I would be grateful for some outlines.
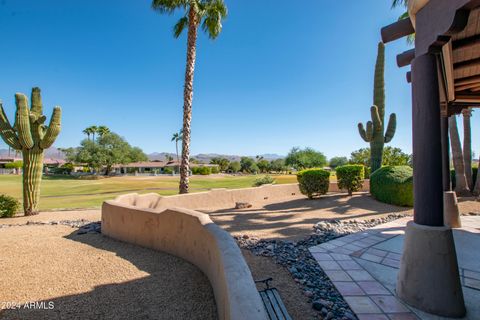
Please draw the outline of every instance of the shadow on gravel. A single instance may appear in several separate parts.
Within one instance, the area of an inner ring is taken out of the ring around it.
[[[92,223],[64,237],[73,241],[77,241],[104,251],[106,255],[115,255],[132,263],[136,268],[147,273],[143,278],[115,283],[101,284],[84,293],[69,295],[43,301],[46,309],[28,309],[6,310],[0,311],[0,319],[133,319],[217,319],[216,308],[212,289],[208,280],[198,268],[183,260],[168,254],[136,246],[111,239],[100,234],[96,231],[99,223]],[[83,260],[77,262],[84,264],[87,269],[94,261]],[[54,309],[48,309],[49,302],[53,302]],[[87,270],[81,277],[90,274]]]

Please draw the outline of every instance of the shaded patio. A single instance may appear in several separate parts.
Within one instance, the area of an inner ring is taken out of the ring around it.
[[[353,234],[330,241],[314,247],[310,248],[312,254],[360,320],[419,319],[432,320],[449,319],[429,314],[403,303],[395,296],[395,292],[405,237],[405,226],[412,217],[406,217],[384,224],[380,225],[366,231]],[[462,216],[463,228],[453,230],[463,294],[467,311],[466,319],[480,319],[480,264],[480,216]]]

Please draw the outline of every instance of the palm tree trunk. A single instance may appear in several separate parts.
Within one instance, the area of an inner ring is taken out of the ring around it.
[[[191,6],[189,13],[189,21],[187,45],[187,57],[185,77],[184,96],[183,125],[182,154],[182,159],[180,169],[180,178],[179,193],[188,193],[189,183],[189,169],[190,147],[191,122],[192,112],[193,90],[194,71],[195,67],[196,53],[196,45],[198,26],[198,18],[194,6]]]
[[[463,146],[463,150],[465,169],[465,173],[468,186],[469,190],[473,190],[472,162],[471,138],[471,109],[467,108],[462,111],[463,118],[464,136]]]
[[[459,195],[465,195],[469,193],[465,172],[464,160],[462,150],[456,119],[456,115],[452,115],[449,119],[450,136],[452,153],[453,162],[455,171],[455,183],[456,181],[455,192]]]
[[[477,172],[477,177],[475,185],[473,192],[473,194],[478,196],[479,194],[480,196],[480,167],[479,170]],[[480,163],[480,158],[479,160],[479,165]]]

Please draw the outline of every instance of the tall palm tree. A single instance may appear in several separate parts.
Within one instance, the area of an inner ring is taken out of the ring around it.
[[[87,128],[83,130],[83,133],[87,135],[87,139],[90,140],[90,138],[91,130],[88,128]]]
[[[104,134],[110,133],[110,129],[106,126],[102,125],[103,126],[99,126],[96,131],[97,131],[98,135],[101,136],[106,135]]]
[[[471,132],[471,117],[472,113],[471,108],[467,108],[462,110],[463,120],[464,137],[463,144],[463,152],[465,169],[465,173],[468,186],[471,191],[474,187],[473,183],[472,160]]]
[[[88,128],[90,131],[92,135],[92,141],[96,142],[95,141],[95,135],[98,131],[98,127],[94,125],[92,126],[91,126]]]
[[[180,182],[179,189],[180,193],[188,193],[188,183],[190,148],[191,122],[192,112],[193,88],[194,73],[196,57],[196,46],[198,27],[201,26],[211,39],[215,39],[220,33],[222,29],[222,19],[227,16],[227,8],[223,0],[152,0],[152,8],[161,13],[171,14],[177,9],[183,9],[185,13],[179,20],[173,29],[175,39],[180,36],[184,29],[188,28],[187,43],[187,52],[184,91],[183,122],[183,129],[182,159],[180,169]]]
[[[179,159],[178,144],[179,141],[182,141],[183,137],[183,133],[181,129],[179,132],[173,134],[171,140],[175,142],[176,150],[177,164],[179,163]]]
[[[465,173],[465,168],[463,154],[457,124],[456,117],[457,116],[453,115],[449,117],[449,124],[451,145],[453,162],[455,171],[455,180],[456,184],[455,189],[456,193],[460,195],[465,195],[469,193],[467,181]]]

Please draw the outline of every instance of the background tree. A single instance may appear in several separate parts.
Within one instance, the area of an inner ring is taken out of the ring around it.
[[[473,182],[472,161],[473,159],[472,153],[471,132],[471,120],[472,112],[471,108],[467,108],[462,110],[463,122],[464,135],[463,146],[463,153],[465,169],[465,175],[467,182],[468,188],[472,191],[474,187]]]
[[[101,136],[102,136],[108,133],[110,133],[110,129],[106,126],[102,125],[103,126],[99,126],[96,131],[100,137]]]
[[[284,159],[275,159],[270,162],[270,170],[277,173],[289,171],[285,163]]]
[[[89,127],[85,130],[88,130],[92,136],[92,141],[95,142],[95,134],[97,133],[98,127],[94,125],[93,125]]]
[[[259,169],[257,165],[253,159],[249,157],[241,157],[240,163],[241,169],[242,172],[247,173],[253,174],[258,172],[260,170]]]
[[[262,159],[258,160],[257,163],[256,162],[258,168],[261,173],[266,173],[270,172],[270,162],[262,157]]]
[[[453,115],[449,117],[449,126],[452,156],[455,172],[455,192],[460,195],[465,195],[469,193],[469,191],[465,173],[465,164],[459,134],[457,124],[456,117],[457,116]]]
[[[178,21],[173,30],[175,38],[179,37],[185,28],[188,28],[187,45],[187,53],[184,90],[183,124],[182,162],[180,168],[180,182],[179,189],[180,193],[188,193],[189,182],[188,178],[189,172],[190,144],[192,110],[193,90],[194,73],[196,58],[196,46],[198,27],[201,25],[203,29],[211,39],[215,39],[220,33],[222,29],[222,19],[227,16],[227,7],[222,0],[153,0],[152,4],[152,8],[161,13],[171,14],[177,9],[183,9],[185,12],[184,16]]]
[[[230,162],[229,160],[225,158],[215,157],[210,160],[210,164],[215,164],[219,166],[220,171],[224,172],[228,170]]]
[[[86,128],[82,131],[86,136],[87,134],[87,139],[90,140],[90,136],[92,133],[90,127]]]
[[[391,113],[386,131],[384,123],[385,119],[385,87],[384,76],[385,54],[385,47],[383,43],[379,41],[378,48],[377,59],[375,67],[374,90],[374,98],[373,105],[370,110],[372,120],[367,122],[366,131],[362,123],[358,124],[359,133],[363,140],[370,143],[371,155],[371,171],[372,173],[381,167],[382,163],[383,152],[384,144],[389,142],[393,139],[396,129],[396,113]]]
[[[303,150],[297,147],[293,147],[285,159],[285,164],[294,168],[298,170],[301,170],[309,168],[320,168],[326,166],[327,160],[324,154],[315,150],[311,148],[307,148],[303,149]]]
[[[329,163],[329,167],[333,168],[334,169],[339,166],[342,166],[348,163],[348,161],[347,157],[334,157],[330,159]]]
[[[82,141],[80,147],[71,150],[67,155],[68,161],[79,163],[85,163],[92,168],[98,173],[105,167],[105,175],[108,175],[111,171],[112,167],[117,164],[125,164],[142,161],[147,161],[148,157],[143,152],[140,148],[131,146],[128,142],[117,134],[111,132],[99,137],[98,138],[96,143],[87,139]]]
[[[239,161],[233,161],[231,162],[230,163],[228,169],[230,171],[233,173],[238,173],[241,169],[241,165]]]
[[[42,177],[43,169],[44,150],[52,146],[60,132],[61,128],[61,111],[60,107],[55,107],[52,114],[49,126],[44,125],[46,118],[43,114],[43,107],[39,88],[33,88],[31,94],[31,108],[28,107],[28,99],[24,94],[18,93],[15,96],[16,111],[14,127],[12,127],[5,114],[2,104],[0,103],[0,135],[5,142],[15,150],[21,150],[23,161],[23,204],[25,216],[38,214],[38,206],[40,195],[40,186]]]
[[[399,148],[388,146],[384,148],[382,160],[382,165],[384,166],[388,165],[392,166],[396,166],[411,165],[411,160],[412,156],[404,152]],[[371,160],[369,148],[363,148],[352,152],[348,163],[355,164],[361,164],[366,167],[370,167],[370,160]]]
[[[175,142],[176,151],[177,163],[181,162],[179,160],[178,142],[181,141],[182,141],[183,137],[182,130],[180,130],[180,131],[173,134],[171,140],[173,142]]]

